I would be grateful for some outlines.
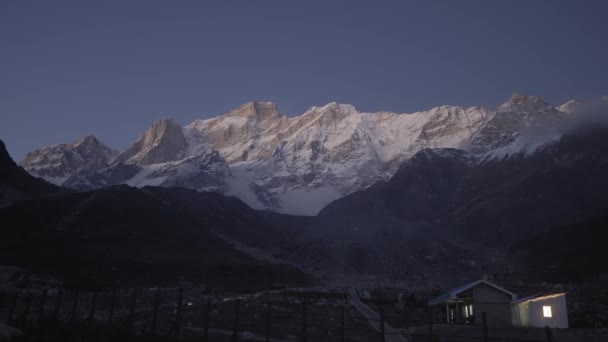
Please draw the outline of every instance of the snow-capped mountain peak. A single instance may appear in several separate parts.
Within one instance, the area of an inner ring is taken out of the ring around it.
[[[183,158],[183,153],[187,146],[185,137],[181,127],[175,123],[169,118],[162,118],[156,122],[149,128],[146,131],[134,144],[116,158],[116,161],[129,163],[154,164],[178,160]]]
[[[389,112],[360,112],[353,105],[334,102],[321,106],[313,106],[299,116],[284,116],[273,102],[248,102],[231,111],[212,118],[197,120],[182,128],[169,119],[161,119],[146,130],[132,146],[115,158],[110,168],[88,175],[81,173],[66,182],[66,186],[87,188],[123,183],[139,186],[147,185],[182,186],[202,190],[212,190],[239,197],[254,208],[275,210],[287,213],[313,215],[331,201],[391,177],[402,163],[424,149],[460,149],[478,156],[496,152],[506,154],[526,148],[531,140],[521,139],[528,132],[534,132],[534,146],[539,146],[544,139],[555,138],[553,127],[568,114],[553,107],[540,97],[515,94],[495,111],[478,106],[467,107],[447,105],[409,114],[400,114]],[[82,145],[96,145],[92,138],[83,140]],[[35,173],[38,167],[32,164],[28,171]],[[442,150],[447,154],[455,150]]]
[[[536,111],[541,111],[553,108],[545,99],[539,96],[530,96],[515,92],[511,97],[511,98],[504,103],[499,107],[499,111],[514,111],[514,110],[531,112]]]
[[[101,145],[101,144],[97,138],[93,135],[91,133],[80,140],[75,143],[74,142],[74,146],[97,146]]]
[[[568,113],[572,113],[576,111],[580,105],[580,103],[578,101],[574,100],[570,100],[561,105],[555,108],[561,112]]]
[[[82,172],[94,172],[107,166],[118,152],[115,151],[103,144],[93,135],[89,135],[73,143],[53,145],[28,153],[20,165],[33,175],[45,178],[46,180],[59,185],[69,177],[74,174]]]
[[[227,113],[223,116],[232,117],[241,117],[254,118],[260,121],[280,116],[280,113],[275,103],[269,102],[260,102],[250,101]]]

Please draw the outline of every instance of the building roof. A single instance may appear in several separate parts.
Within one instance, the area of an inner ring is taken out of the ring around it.
[[[491,287],[510,296],[512,300],[516,300],[517,295],[503,288],[484,279],[482,279],[469,283],[453,289],[429,301],[428,305],[431,306],[443,303],[450,300],[456,299],[460,294],[473,288],[478,285],[483,284]]]
[[[512,304],[517,304],[526,302],[530,302],[547,299],[553,298],[566,295],[566,292],[555,292],[553,293],[541,293],[526,297],[516,300],[513,301]]]

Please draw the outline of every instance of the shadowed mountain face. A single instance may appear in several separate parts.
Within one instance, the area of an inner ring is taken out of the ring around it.
[[[245,219],[257,214],[237,200],[212,193],[192,193],[198,204],[196,216],[174,199],[182,197],[183,189],[137,189],[126,186],[118,186],[95,191],[39,199],[20,203],[0,210],[3,238],[0,242],[0,263],[22,266],[39,272],[54,274],[74,287],[98,287],[112,284],[125,285],[148,285],[162,283],[176,283],[182,280],[200,282],[212,288],[245,291],[309,283],[310,278],[292,267],[280,264],[270,264],[238,251],[218,235],[214,230],[238,230],[240,222],[233,218],[240,215]],[[254,219],[247,228],[258,231],[262,229]]]
[[[59,191],[59,188],[49,183],[42,179],[33,177],[27,172],[16,164],[9,155],[3,142],[0,139],[0,208],[14,202]]]
[[[454,149],[424,149],[402,164],[395,176],[330,204],[316,217],[301,217],[254,210],[236,198],[180,188],[146,187],[140,189],[118,186],[83,193],[62,195],[28,201],[0,210],[0,222],[12,222],[2,228],[3,239],[0,243],[0,263],[15,264],[59,275],[66,279],[91,284],[109,283],[111,279],[123,282],[155,282],[180,279],[199,280],[215,287],[231,287],[238,276],[248,280],[235,282],[256,289],[288,284],[306,283],[309,278],[296,269],[276,263],[286,262],[328,278],[344,275],[382,275],[415,278],[462,276],[467,271],[467,277],[503,271],[512,263],[505,253],[509,246],[538,234],[550,235],[553,228],[580,221],[604,212],[608,206],[608,148],[606,127],[596,127],[567,135],[560,140],[528,152],[481,156]]]
[[[541,234],[512,246],[512,252],[522,259],[525,271],[534,278],[547,281],[568,282],[594,279],[601,275],[608,273],[608,249],[605,242],[606,228],[608,224],[608,215],[603,215],[582,221],[558,227],[549,234]]]
[[[467,153],[456,150],[424,150],[405,163],[390,181],[381,183],[331,203],[319,213],[321,218],[346,225],[360,224],[365,221],[373,222],[367,229],[377,229],[377,222],[391,220],[399,222],[416,222],[428,224],[443,232],[488,245],[504,248],[510,243],[568,222],[572,222],[601,213],[608,208],[608,144],[606,140],[608,129],[602,127],[583,131],[563,137],[558,143],[541,148],[531,155],[519,154],[500,159],[480,160]]]

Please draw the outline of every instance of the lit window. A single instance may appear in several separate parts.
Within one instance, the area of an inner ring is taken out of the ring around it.
[[[469,317],[473,316],[473,305],[471,304],[464,306],[465,312],[465,317]]]
[[[552,317],[552,311],[551,306],[543,306],[543,316],[546,317]]]

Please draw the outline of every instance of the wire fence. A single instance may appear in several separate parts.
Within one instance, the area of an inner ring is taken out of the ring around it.
[[[155,337],[161,340],[246,341],[391,341],[393,336],[401,336],[410,341],[483,341],[560,342],[552,329],[536,329],[532,334],[521,334],[525,330],[511,329],[514,333],[498,336],[488,326],[485,313],[482,314],[482,323],[477,325],[450,325],[434,323],[431,319],[424,324],[417,322],[406,328],[392,329],[389,324],[395,321],[395,316],[388,324],[383,309],[379,310],[378,318],[365,317],[353,307],[347,304],[305,302],[297,300],[288,302],[282,301],[274,302],[261,298],[246,300],[239,298],[222,299],[184,289],[134,289],[87,293],[69,292],[58,289],[0,295],[6,324],[18,328],[27,334],[51,334],[58,329],[77,329],[81,336],[112,338],[125,337],[130,341],[139,337]],[[583,341],[594,341],[594,335],[588,334]]]

